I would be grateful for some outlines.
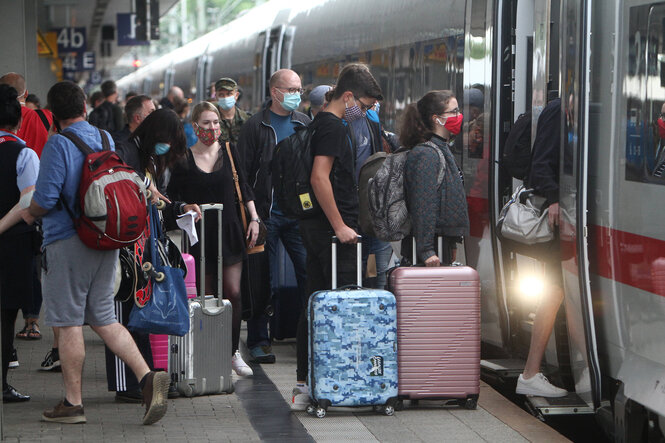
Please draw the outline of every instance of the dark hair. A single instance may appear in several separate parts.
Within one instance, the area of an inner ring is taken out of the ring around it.
[[[189,102],[185,99],[181,99],[178,97],[174,97],[173,103],[174,105],[174,110],[179,117],[188,106],[189,108]]]
[[[130,136],[130,140],[136,141],[140,147],[139,152],[141,170],[148,170],[155,179],[159,178],[166,168],[170,168],[184,157],[186,150],[186,138],[183,127],[179,117],[172,109],[162,108],[150,113]],[[154,149],[155,143],[170,143],[170,149],[167,154],[160,156],[155,155]]]
[[[132,90],[132,91],[127,92],[125,96],[125,100],[128,101],[132,98],[138,96],[139,94],[135,91]]]
[[[107,80],[101,84],[101,90],[104,95],[105,98],[110,96],[114,94],[117,90],[115,82],[112,80]]]
[[[415,104],[411,104],[407,107],[403,117],[400,135],[400,142],[404,147],[411,148],[422,142],[429,140],[433,136],[431,116],[444,113],[448,103],[454,96],[453,92],[449,90],[435,90],[427,93]]]
[[[356,98],[369,97],[378,100],[383,100],[382,92],[380,87],[375,78],[374,78],[366,65],[358,63],[353,63],[345,66],[339,74],[335,87],[326,94],[326,101],[330,102],[334,99],[341,97],[346,91],[351,91]]]
[[[48,106],[55,118],[60,121],[83,116],[85,113],[85,95],[82,89],[76,84],[70,81],[61,81],[52,86],[48,92],[47,97]]]
[[[7,129],[13,129],[17,127],[21,118],[21,106],[17,99],[18,95],[17,90],[13,87],[6,84],[0,84],[0,128]]]
[[[101,99],[104,99],[104,96],[102,92],[100,91],[96,91],[89,97],[89,101],[90,105],[94,108],[97,101]]]
[[[34,94],[30,94],[26,97],[25,102],[27,103],[29,102],[35,104],[39,109],[40,105],[40,102],[38,97]]]
[[[125,113],[127,117],[129,123],[135,115],[142,110],[143,104],[147,101],[153,100],[148,96],[144,95],[138,95],[133,97],[128,100],[125,106]]]

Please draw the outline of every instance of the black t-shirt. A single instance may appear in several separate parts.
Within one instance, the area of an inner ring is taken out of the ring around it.
[[[354,165],[355,159],[348,128],[342,119],[329,112],[319,112],[312,123],[312,127],[315,128],[311,143],[312,155],[335,157],[330,177],[336,205],[345,224],[351,228],[358,229],[358,196]]]

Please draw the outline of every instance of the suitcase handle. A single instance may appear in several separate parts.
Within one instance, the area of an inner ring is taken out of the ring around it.
[[[223,270],[222,265],[223,261],[222,252],[222,220],[223,204],[199,204],[201,211],[201,227],[200,250],[199,277],[199,284],[198,299],[204,312],[210,315],[217,315],[224,310],[211,310],[206,308],[205,297],[205,236],[205,212],[209,210],[214,210],[218,211],[218,231],[217,278],[217,307],[223,307],[222,296],[223,292]]]
[[[443,263],[443,238],[442,234],[437,236],[438,257],[441,264]],[[417,262],[417,258],[416,241],[415,236],[412,236],[412,259],[413,257],[412,266],[416,266]]]
[[[337,289],[337,244],[339,241],[336,236],[332,236],[332,289]],[[357,284],[358,287],[362,287],[362,235],[357,235],[357,264],[356,268]]]

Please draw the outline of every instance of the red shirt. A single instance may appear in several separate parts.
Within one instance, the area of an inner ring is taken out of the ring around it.
[[[27,146],[33,149],[40,158],[44,146],[48,138],[48,131],[45,126],[40,117],[35,111],[22,105],[22,119],[21,126],[17,133],[18,137],[25,141]],[[51,112],[47,110],[43,110],[44,114],[51,125],[53,125],[53,118]]]

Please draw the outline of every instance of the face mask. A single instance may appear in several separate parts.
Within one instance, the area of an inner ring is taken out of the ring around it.
[[[211,129],[206,129],[202,128],[197,125],[195,129],[195,133],[198,138],[204,145],[209,146],[213,144],[217,140],[221,134],[221,128]]]
[[[658,118],[657,122],[660,138],[663,140],[665,140],[665,120],[664,122],[662,118]]]
[[[345,103],[344,119],[349,123],[364,117],[364,113],[361,110],[357,103],[349,108],[348,103],[346,105]]]
[[[166,143],[156,143],[154,148],[155,152],[156,155],[160,156],[166,154],[170,149],[170,145]]]
[[[297,109],[301,102],[301,98],[299,93],[287,93],[283,95],[283,101],[279,103],[285,110],[291,112]]]
[[[457,135],[460,131],[463,120],[463,116],[461,113],[456,116],[447,117],[444,124],[443,123],[444,128],[448,130],[453,136]],[[436,123],[442,124],[438,118]]]
[[[236,100],[234,96],[229,96],[227,97],[221,98],[218,100],[218,104],[220,108],[226,111],[227,111],[234,107],[236,102]]]

